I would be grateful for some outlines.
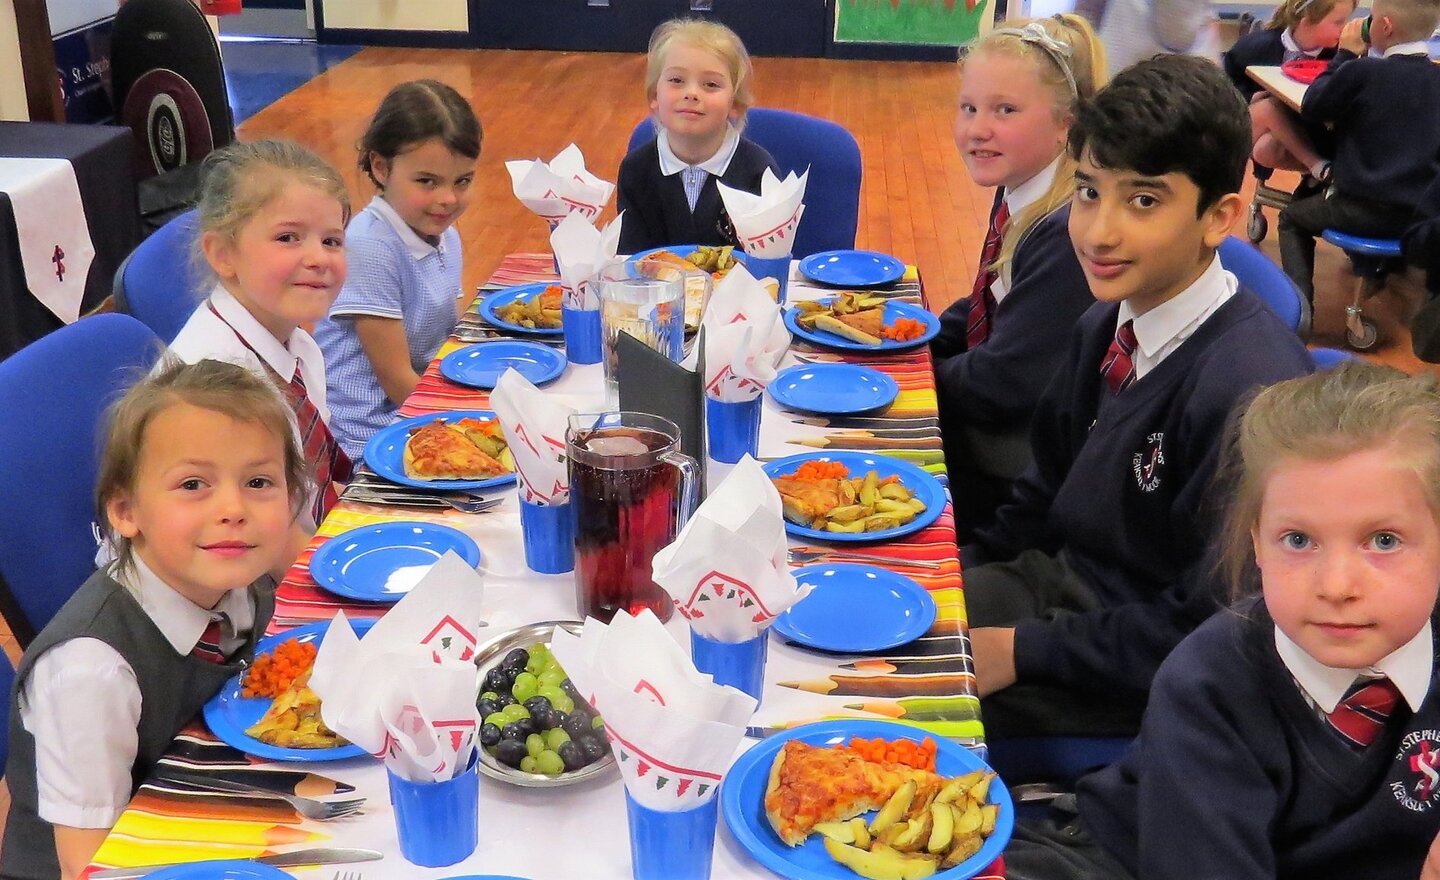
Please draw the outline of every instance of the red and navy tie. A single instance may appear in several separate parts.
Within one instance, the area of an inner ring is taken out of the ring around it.
[[[228,620],[228,615],[222,612],[213,612],[209,623],[192,650],[190,655],[217,664],[224,664],[228,662],[228,658],[221,647],[224,636],[224,625]]]
[[[1383,678],[1367,682],[1356,682],[1336,707],[1327,717],[1331,725],[1343,738],[1356,747],[1362,748],[1369,745],[1379,736],[1401,699],[1399,691],[1390,679]]]
[[[993,215],[982,250],[979,270],[972,290],[966,328],[967,348],[972,350],[985,341],[991,333],[993,317],[997,304],[991,288],[998,275],[990,267],[999,255],[1003,241],[1002,231],[1009,217],[1008,205],[1002,199]]]
[[[298,363],[294,375],[290,382],[292,404],[300,431],[305,460],[314,464],[318,490],[313,513],[317,524],[323,521],[325,514],[338,502],[339,494],[335,488],[335,482],[346,483],[352,477],[353,464],[335,439],[309,397]]]
[[[1133,354],[1137,346],[1137,340],[1133,327],[1133,321],[1128,320],[1118,327],[1114,339],[1109,347],[1100,367],[1100,371],[1107,383],[1111,393],[1117,395],[1133,384],[1136,378]]]

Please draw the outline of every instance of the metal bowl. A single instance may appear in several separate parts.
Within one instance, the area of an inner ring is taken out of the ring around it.
[[[478,770],[489,777],[509,783],[527,787],[553,787],[574,784],[602,775],[616,766],[613,750],[599,760],[578,770],[565,772],[556,776],[524,772],[502,764],[481,747]],[[517,647],[528,648],[537,643],[544,643],[548,646],[555,629],[560,628],[572,634],[579,634],[583,625],[581,621],[539,622],[502,632],[481,646],[475,658],[481,676],[500,663],[508,652]]]

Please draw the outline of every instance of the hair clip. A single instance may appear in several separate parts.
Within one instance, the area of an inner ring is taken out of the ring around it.
[[[1069,45],[1055,38],[1037,21],[1032,21],[1021,27],[1004,27],[991,30],[988,36],[1010,36],[1038,47],[1050,57],[1062,72],[1073,96],[1078,100],[1078,86],[1070,64],[1073,49]],[[1313,0],[1303,0],[1303,2],[1313,2]]]

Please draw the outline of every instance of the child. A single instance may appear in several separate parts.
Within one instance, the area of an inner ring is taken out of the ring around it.
[[[1280,212],[1278,228],[1281,262],[1286,272],[1312,301],[1315,240],[1326,228],[1364,237],[1397,239],[1410,223],[1423,191],[1440,173],[1440,71],[1427,57],[1427,40],[1440,20],[1440,0],[1375,0],[1369,34],[1372,48],[1383,57],[1363,57],[1362,20],[1355,19],[1344,27],[1336,57],[1308,88],[1301,105],[1301,117],[1309,123],[1333,123],[1336,143],[1331,191],[1296,200]]]
[[[1434,623],[1440,575],[1440,389],[1434,380],[1356,361],[1271,387],[1259,395],[1241,420],[1238,439],[1239,481],[1223,543],[1225,560],[1241,600],[1232,613],[1218,614],[1185,639],[1158,671],[1140,738],[1120,762],[1079,782],[1078,815],[1022,825],[1005,854],[1011,880],[1082,878],[1271,878],[1409,880],[1439,877],[1440,785],[1436,785],[1440,738],[1440,697],[1436,692]]]
[[[1263,29],[1254,30],[1242,37],[1221,57],[1224,69],[1241,93],[1250,103],[1253,144],[1252,157],[1258,166],[1257,173],[1268,179],[1269,171],[1278,168],[1301,171],[1310,178],[1310,187],[1328,181],[1330,164],[1317,149],[1317,140],[1329,149],[1329,137],[1320,131],[1307,131],[1294,113],[1267,93],[1245,73],[1245,68],[1252,65],[1277,65],[1299,58],[1329,58],[1333,56],[1343,27],[1355,10],[1355,0],[1283,0]]]
[[[347,191],[336,170],[309,151],[285,140],[235,143],[206,157],[206,178],[198,210],[199,256],[217,281],[208,299],[197,309],[170,346],[172,354],[188,364],[208,358],[237,362],[288,389],[302,446],[316,473],[315,494],[297,530],[295,553],[338,498],[334,483],[350,479],[351,464],[330,433],[326,391],[326,366],[319,347],[303,327],[322,319],[345,279],[344,227],[350,211]]]
[[[723,24],[693,18],[664,22],[651,36],[647,58],[646,93],[658,132],[657,138],[627,155],[619,166],[617,206],[624,213],[619,249],[628,253],[674,244],[739,245],[715,184],[717,180],[733,188],[758,194],[764,170],[779,170],[767,151],[741,136],[746,112],[753,102],[751,59],[737,35]]]
[[[241,365],[205,359],[193,365],[169,362],[126,394],[111,411],[98,480],[97,507],[116,561],[91,576],[28,647],[18,668],[10,710],[9,754],[5,777],[12,798],[0,860],[0,876],[30,880],[78,877],[147,774],[184,724],[249,660],[272,615],[274,582],[267,575],[288,548],[288,533],[307,496],[306,463],[295,440],[290,409],[272,384]]]
[[[468,301],[463,298],[461,240],[453,225],[469,205],[482,139],[481,125],[467,101],[454,88],[431,79],[398,84],[384,97],[359,145],[359,166],[370,178],[379,192],[347,228],[347,254],[354,270],[326,319],[317,326],[316,337],[325,355],[335,436],[353,460],[359,458],[370,435],[390,422],[450,333]]]
[[[941,317],[941,332],[931,344],[957,527],[964,541],[975,527],[989,523],[1014,479],[1030,461],[1029,420],[1042,391],[1059,364],[1072,327],[1093,300],[1069,240],[1067,226],[1075,163],[1065,152],[1066,135],[1080,100],[1091,98],[1105,80],[1104,50],[1088,23],[1077,14],[1017,21],[991,31],[964,55],[954,140],[974,181],[997,189],[979,271],[971,295],[954,303]]]
[[[1133,734],[1154,671],[1175,643],[1219,606],[1201,585],[1210,526],[1207,496],[1226,419],[1237,401],[1253,388],[1311,371],[1308,355],[1296,336],[1220,264],[1215,252],[1244,208],[1239,195],[1250,137],[1243,101],[1216,65],[1193,56],[1159,56],[1126,70],[1081,109],[1068,137],[1078,185],[1070,215],[1069,235],[1096,300],[1072,334],[1069,351],[1037,407],[1032,433],[1036,461],[1016,483],[1008,504],[962,553],[969,620],[987,734],[993,737],[1070,733]]]
[[[1417,357],[1429,363],[1440,363],[1440,176],[1426,190],[1417,209],[1413,223],[1406,231],[1402,239],[1402,253],[1409,262],[1425,270],[1426,277],[1426,301],[1411,320],[1412,347]]]

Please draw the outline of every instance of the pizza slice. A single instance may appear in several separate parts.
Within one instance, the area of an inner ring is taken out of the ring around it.
[[[871,762],[847,747],[817,747],[792,739],[778,753],[771,769],[764,800],[767,819],[781,840],[790,846],[799,846],[820,822],[841,822],[882,807],[907,780],[916,782],[915,803],[925,804],[931,801],[945,781],[937,774],[899,764]]]
[[[822,519],[833,509],[841,504],[838,481],[833,479],[819,480],[798,479],[793,477],[780,477],[771,479],[781,497],[785,518],[796,524],[809,527],[818,519]]]
[[[462,430],[448,425],[442,420],[438,419],[411,432],[404,449],[403,464],[406,475],[413,479],[428,480],[453,479],[482,479],[510,472],[502,464],[470,441]]]
[[[816,317],[814,323],[817,328],[830,332],[855,342],[868,345],[878,345],[882,342],[880,331],[883,319],[883,312],[879,309],[869,309],[860,312],[838,315],[821,314]]]

